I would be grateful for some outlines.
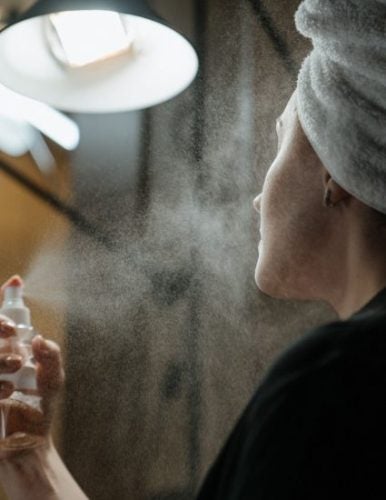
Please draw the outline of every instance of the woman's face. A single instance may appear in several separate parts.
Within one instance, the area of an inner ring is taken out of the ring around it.
[[[254,201],[254,206],[260,214],[260,228],[261,238],[255,276],[257,285],[265,293],[276,298],[310,299],[319,298],[318,282],[322,280],[327,258],[323,250],[328,240],[328,217],[323,203],[324,195],[323,177],[326,172],[302,130],[297,114],[296,105],[296,95],[293,94],[284,112],[277,122],[278,152],[266,176],[262,192]]]

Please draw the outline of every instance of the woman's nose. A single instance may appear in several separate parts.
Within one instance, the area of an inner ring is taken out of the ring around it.
[[[255,210],[259,213],[260,213],[261,205],[261,200],[262,194],[260,193],[253,201],[253,206]]]

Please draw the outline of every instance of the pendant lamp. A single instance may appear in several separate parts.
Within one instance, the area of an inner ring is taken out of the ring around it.
[[[104,113],[144,109],[171,99],[188,87],[198,71],[198,56],[187,39],[172,29],[152,11],[144,0],[40,0],[17,21],[9,25],[0,32],[0,82],[14,91],[67,112]]]

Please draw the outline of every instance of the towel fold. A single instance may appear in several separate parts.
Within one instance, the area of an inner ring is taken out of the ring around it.
[[[333,178],[345,189],[364,203],[377,210],[386,213],[386,0],[304,0],[295,14],[296,28],[305,36],[312,40],[314,48],[303,64],[298,77],[297,100],[299,118],[305,133],[322,162]]]

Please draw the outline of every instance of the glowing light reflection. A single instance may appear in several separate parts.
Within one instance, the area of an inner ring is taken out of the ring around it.
[[[49,36],[49,41],[54,54],[57,58],[71,67],[81,67],[108,59],[129,50],[132,42],[121,16],[117,13],[106,11],[75,11],[73,12],[65,12],[50,15],[49,19],[54,29],[57,36],[61,51],[59,52],[54,39]]]
[[[33,145],[38,145],[37,140],[36,129],[65,149],[72,150],[78,146],[80,138],[79,128],[75,122],[60,112],[47,105],[23,96],[12,91],[0,84],[0,149],[12,156],[19,156],[33,149]],[[40,143],[39,150],[43,151]]]

